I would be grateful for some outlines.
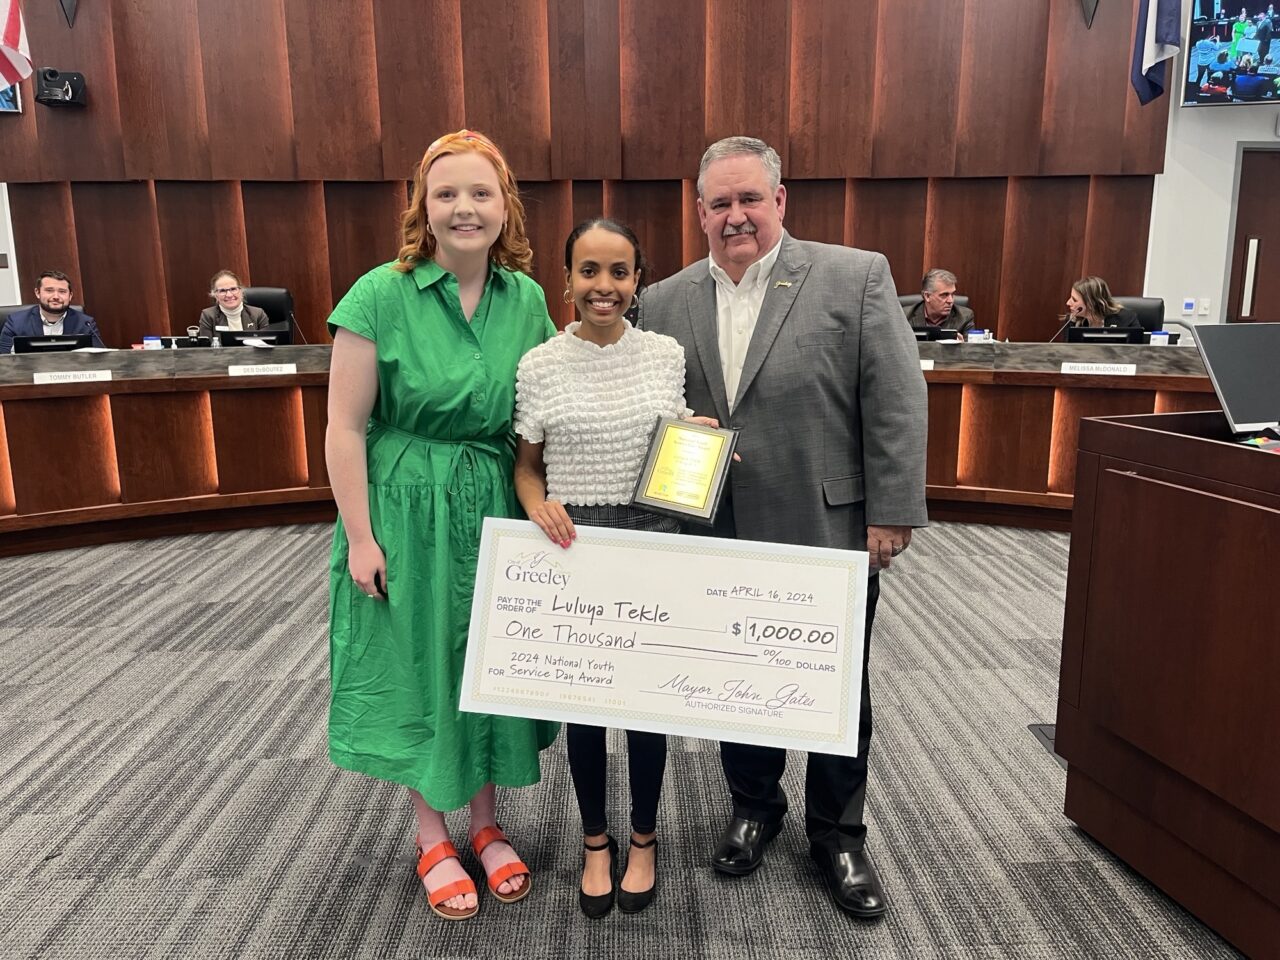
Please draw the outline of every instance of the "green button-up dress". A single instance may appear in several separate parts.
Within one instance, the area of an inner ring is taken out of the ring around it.
[[[458,708],[482,518],[521,516],[513,489],[515,379],[517,363],[526,352],[555,335],[541,288],[528,276],[494,266],[470,324],[461,309],[456,278],[430,260],[403,274],[384,264],[358,279],[328,320],[377,344],[378,392],[367,434],[368,484],[372,532],[387,557],[387,603],[367,598],[349,577],[347,537],[339,518],[331,557],[329,750],[335,765],[414,788],[438,811],[462,807],[486,782],[519,787],[539,780],[539,751],[552,743],[558,727],[553,723],[459,712]]]

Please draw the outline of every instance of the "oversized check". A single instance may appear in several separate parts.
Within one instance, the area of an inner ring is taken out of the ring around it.
[[[485,519],[460,702],[461,710],[606,726],[848,755],[857,751],[868,559],[864,552],[577,526],[578,538],[568,550],[555,546],[532,522]]]

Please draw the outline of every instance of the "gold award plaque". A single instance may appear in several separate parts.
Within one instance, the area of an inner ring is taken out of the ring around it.
[[[638,483],[633,503],[643,507],[706,523],[712,523],[719,502],[736,438],[735,431],[714,428],[672,418],[663,418],[658,422]]]

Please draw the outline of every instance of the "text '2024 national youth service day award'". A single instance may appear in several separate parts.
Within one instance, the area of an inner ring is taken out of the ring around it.
[[[648,452],[641,469],[633,500],[634,505],[653,511],[709,525],[713,523],[719,505],[738,432],[664,416],[658,422],[653,432]]]
[[[573,722],[848,755],[856,755],[869,556],[865,552],[578,526],[578,537],[567,550],[551,544],[533,523],[489,518],[484,521],[460,705],[466,711]]]

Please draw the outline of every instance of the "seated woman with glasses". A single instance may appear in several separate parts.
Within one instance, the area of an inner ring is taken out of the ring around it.
[[[216,327],[226,327],[232,330],[263,330],[271,323],[264,310],[243,302],[243,287],[238,277],[229,270],[221,270],[211,279],[210,296],[214,298],[215,304],[203,310],[199,318],[199,337],[213,337]]]

